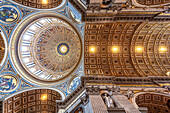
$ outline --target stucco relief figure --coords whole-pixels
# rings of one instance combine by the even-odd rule
[[[107,107],[115,107],[114,104],[114,102],[110,95],[108,95],[105,93],[103,97],[102,97]]]

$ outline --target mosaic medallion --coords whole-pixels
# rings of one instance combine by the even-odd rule
[[[16,21],[18,19],[19,15],[19,11],[17,10],[18,9],[13,6],[7,5],[5,6],[1,6],[0,9],[0,22],[4,23],[8,23],[6,24],[11,23],[12,23]]]
[[[73,79],[70,84],[68,90],[69,88],[69,92],[73,92],[81,83],[81,77],[77,77]]]
[[[79,63],[81,58],[82,53],[82,49],[81,40],[75,29],[65,21],[61,19],[50,17],[44,17],[46,18],[41,18],[34,21],[28,25],[22,33],[21,36],[19,40],[19,50],[18,54],[22,65],[27,72],[33,77],[40,80],[47,81],[55,81],[67,76],[73,72]]]
[[[18,81],[14,76],[10,75],[0,75],[0,92],[8,92],[13,91],[16,87],[18,83],[17,84]]]
[[[74,6],[71,5],[71,3],[68,3],[69,9],[69,15],[74,22],[79,23],[80,23],[82,18],[81,17],[81,13],[77,11],[74,7]]]

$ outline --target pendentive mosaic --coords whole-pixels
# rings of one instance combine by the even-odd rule
[[[8,24],[16,22],[19,18],[20,14],[18,9],[14,6],[10,5],[3,5],[1,6],[0,7],[0,22],[6,24]]]

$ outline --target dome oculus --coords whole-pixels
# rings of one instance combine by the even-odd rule
[[[67,55],[67,54],[69,51],[69,45],[68,47],[67,43],[60,43],[57,47],[57,52],[61,55]]]

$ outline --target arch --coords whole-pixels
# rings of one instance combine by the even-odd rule
[[[83,105],[82,104],[80,105],[71,112],[72,113],[85,113],[85,110]]]
[[[7,36],[4,31],[4,30],[0,25],[0,41],[4,41],[2,42],[4,46],[2,47],[4,48],[3,53],[4,54],[2,58],[1,60],[0,58],[0,70],[2,68],[7,58],[8,52],[7,53],[8,47]],[[1,43],[0,45],[1,47]],[[2,51],[1,52],[2,54]]]
[[[64,100],[65,98],[64,94],[59,90],[58,89],[50,88],[33,88],[25,90],[24,90],[11,95],[5,98],[5,100],[3,102],[4,113],[13,112],[35,112],[44,111],[48,113],[52,112],[56,112],[56,100]]]
[[[162,4],[162,6],[165,5],[169,5],[170,3],[169,4],[168,0],[167,1],[163,0],[158,0],[160,1],[156,0],[150,1],[152,0],[148,1],[148,4],[146,0],[132,0],[132,2],[135,6],[142,7],[160,7]]]
[[[4,101],[16,95],[27,91],[39,89],[48,89],[53,90],[59,93],[60,93],[60,94],[62,98],[63,101],[66,97],[66,95],[64,94],[65,93],[60,90],[55,88],[49,87],[35,87],[33,88],[25,89],[14,93],[10,95],[5,98],[4,97]]]
[[[170,98],[170,95],[161,93],[149,92],[139,92],[141,93],[136,93],[132,99],[132,102],[137,109],[140,107],[147,107],[148,109],[148,113],[168,113],[170,110],[168,109],[167,102]]]

